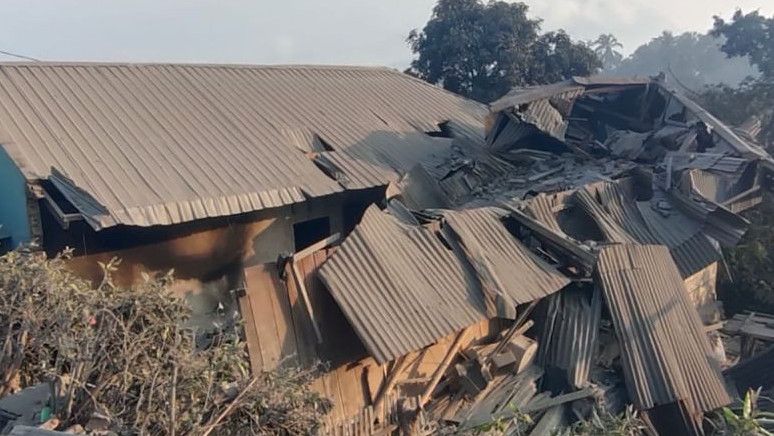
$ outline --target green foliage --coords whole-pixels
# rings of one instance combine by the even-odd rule
[[[70,273],[66,268],[69,252],[49,260],[41,253],[20,249],[0,257],[0,334],[5,339],[0,359],[1,395],[38,383],[56,381],[60,401],[55,412],[65,425],[84,424],[95,414],[107,417],[113,430],[119,433],[160,434],[208,434],[306,433],[316,426],[329,403],[309,390],[308,385],[314,373],[291,368],[251,375],[248,367],[245,346],[235,336],[224,333],[214,338],[207,348],[197,349],[192,332],[183,327],[191,314],[186,302],[169,291],[172,274],[147,279],[142,283],[129,288],[115,287],[110,278],[118,266],[117,260],[104,265],[105,279],[96,287]]]
[[[720,436],[770,436],[773,434],[765,428],[771,426],[774,421],[774,414],[767,412],[760,411],[758,408],[758,402],[760,398],[760,389],[756,391],[750,389],[746,394],[744,399],[740,408],[733,409],[728,407],[722,408],[710,422],[713,428],[713,434]]]
[[[535,423],[531,416],[518,410],[519,409],[510,403],[505,411],[495,416],[491,417],[491,421],[476,426],[470,433],[477,435],[501,435],[505,434],[518,436],[527,434],[528,431]]]
[[[604,410],[600,410],[594,409],[590,418],[576,423],[561,434],[561,436],[636,436],[644,434],[645,425],[631,405],[629,405],[625,411],[618,415],[614,415]]]
[[[564,31],[550,32],[540,35],[540,20],[527,18],[528,5],[521,3],[510,3],[503,1],[493,1],[485,4],[480,0],[439,0],[434,8],[432,17],[421,31],[412,30],[407,39],[413,53],[417,56],[408,72],[432,83],[438,83],[450,91],[484,102],[489,102],[501,96],[515,86],[556,82],[574,75],[587,75],[597,70],[601,65],[593,51],[581,43],[573,42]]]
[[[699,92],[706,85],[724,83],[735,86],[749,76],[757,76],[758,72],[745,58],[729,59],[721,50],[722,39],[693,32],[688,32],[676,35],[670,32],[664,32],[659,36],[639,47],[609,73],[617,75],[655,75],[661,72],[666,73],[671,81],[676,81],[692,91]]]
[[[774,78],[774,16],[768,18],[761,15],[757,10],[744,14],[741,10],[736,10],[729,23],[716,15],[713,29],[711,33],[716,36],[722,36],[726,39],[721,49],[728,55],[734,57],[747,56],[752,64],[756,65],[765,77]]]
[[[723,279],[719,284],[719,297],[724,303],[726,310],[730,313],[736,313],[746,309],[758,311],[774,312],[774,205],[767,201],[755,208],[744,213],[745,217],[751,221],[750,228],[737,246],[725,251],[725,256],[731,275],[731,279]]]
[[[774,142],[774,16],[770,18],[763,17],[756,11],[745,14],[738,10],[733,16],[730,22],[726,22],[722,18],[716,17],[712,34],[726,39],[721,49],[730,57],[747,57],[762,73],[760,78],[746,80],[739,87],[717,86],[707,90],[702,96],[702,102],[706,108],[723,120],[732,124],[739,124],[754,116],[761,120],[762,128],[758,140],[769,148]]]

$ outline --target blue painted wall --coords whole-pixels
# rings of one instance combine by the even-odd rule
[[[26,208],[26,180],[16,165],[2,147],[0,147],[0,223],[2,227],[0,233],[11,234],[11,245],[14,249],[21,243],[30,241],[31,235]]]

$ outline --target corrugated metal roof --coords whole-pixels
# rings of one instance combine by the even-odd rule
[[[461,244],[466,257],[476,270],[485,289],[496,296],[496,301],[503,301],[506,309],[514,310],[517,305],[545,297],[566,286],[570,281],[553,267],[535,255],[509,232],[500,220],[508,212],[497,207],[470,209],[443,212],[448,227]]]
[[[583,87],[567,87],[560,83],[555,86],[547,85],[544,89],[532,91],[528,88],[514,93],[499,100],[492,104],[493,120],[498,123],[505,123],[501,128],[490,130],[487,139],[491,147],[496,150],[512,144],[532,133],[541,132],[549,135],[559,140],[563,140],[567,125],[566,119],[569,115],[575,98],[583,94]],[[508,119],[502,118],[503,113]]]
[[[679,171],[685,169],[696,169],[716,171],[734,174],[740,174],[751,161],[748,159],[733,157],[717,153],[699,153],[677,152],[668,152],[665,158],[665,162],[670,162],[673,171]]]
[[[567,94],[567,97],[576,97],[582,95],[588,86],[597,86],[606,85],[615,86],[646,85],[652,83],[652,79],[646,77],[632,76],[592,76],[588,77],[574,76],[569,80],[553,83],[552,84],[513,88],[504,96],[489,105],[492,112],[498,112],[510,107],[515,107],[527,103],[558,96],[562,94]]]
[[[759,389],[768,390],[774,387],[774,371],[771,370],[774,368],[774,346],[771,347],[749,359],[743,361],[725,371],[724,375],[732,381],[741,395],[744,395],[747,389]]]
[[[736,245],[747,230],[749,223],[746,219],[722,206],[694,195],[688,197],[675,190],[671,190],[667,194],[671,204],[684,214],[692,219],[702,222],[702,231],[716,240],[722,245],[728,247]]]
[[[507,108],[512,107],[542,99],[546,99],[563,93],[582,94],[585,88],[576,84],[573,80],[569,80],[546,85],[542,85],[519,88],[514,88],[501,98],[490,104],[490,108],[492,112],[498,112]]]
[[[696,233],[690,238],[670,248],[670,252],[680,272],[682,277],[686,278],[703,269],[709,265],[722,259],[722,253],[718,244],[710,240],[707,236],[702,233]]]
[[[662,82],[658,82],[662,89],[666,92],[670,94],[685,107],[690,114],[710,127],[715,135],[725,141],[729,150],[737,153],[743,157],[762,158],[770,159],[767,153],[761,148],[743,139],[727,126],[699,105],[679,91],[665,86]]]
[[[421,227],[404,224],[372,205],[366,211],[361,222],[320,269],[319,275],[373,357],[380,362],[385,362],[431,344],[441,338],[486,318],[483,293],[473,278],[473,273],[435,233]]]
[[[325,172],[330,174],[345,188],[351,190],[369,188],[382,185],[386,181],[393,182],[399,180],[399,174],[395,171],[372,163],[366,160],[350,156],[345,151],[341,152],[325,151],[315,156],[314,161],[325,170]]]
[[[597,345],[602,305],[602,297],[600,291],[594,288],[590,299],[582,289],[569,289],[551,297],[548,308],[547,322],[541,340],[541,359],[542,365],[556,367],[563,371],[567,382],[577,388],[583,388],[588,384],[592,358],[597,349]]]
[[[449,120],[461,125],[481,126],[486,112],[485,107],[388,68],[292,66],[274,67],[222,65],[72,64],[37,63],[33,64],[0,64],[0,136],[4,146],[29,180],[49,178],[55,171],[62,175],[52,180],[97,229],[122,224],[145,226],[171,224],[203,218],[236,214],[289,204],[341,191],[341,186],[318,169],[303,152],[316,146],[308,141],[317,138],[337,152],[347,150],[348,156],[393,170],[406,170],[429,154],[446,151],[449,144],[423,134],[421,130],[437,130],[437,124]],[[368,171],[357,183],[365,185],[378,183],[378,175]]]
[[[715,246],[703,232],[704,223],[686,215],[673,205],[663,192],[656,189],[652,200],[638,202],[617,183],[601,182],[589,186],[576,192],[575,197],[579,205],[595,220],[608,242],[650,244],[662,244],[668,247],[683,277],[686,277],[720,259],[719,247]]]
[[[566,194],[549,194],[541,193],[525,202],[525,210],[529,215],[542,223],[551,230],[560,235],[565,235],[558,221],[556,210],[555,210],[558,205]]]
[[[683,400],[694,413],[713,410],[730,402],[718,367],[712,356],[711,349],[697,312],[691,303],[678,270],[665,246],[622,244],[602,248],[597,266],[598,282],[603,291],[622,350],[622,360],[627,389],[631,398],[639,409],[646,409]]]
[[[580,76],[573,76],[572,81],[578,85],[589,86],[616,86],[639,85],[647,85],[655,81],[649,77],[643,76],[617,76],[595,75],[586,77]]]

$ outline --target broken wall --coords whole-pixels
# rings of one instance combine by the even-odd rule
[[[330,233],[343,232],[343,199],[339,196],[322,201],[312,201],[291,207],[276,209],[247,218],[236,217],[232,220],[220,220],[206,228],[195,228],[178,235],[174,230],[159,232],[155,241],[127,248],[110,248],[110,240],[102,245],[103,250],[94,254],[82,253],[91,247],[83,247],[70,262],[70,266],[77,274],[97,282],[103,277],[98,261],[104,263],[115,257],[121,258],[121,265],[114,275],[115,284],[130,285],[143,279],[143,274],[153,275],[173,269],[176,279],[173,285],[173,291],[187,300],[193,311],[191,323],[194,327],[205,330],[213,327],[215,323],[224,323],[232,319],[237,308],[232,291],[243,287],[243,267],[277,261],[278,255],[295,252],[293,224],[322,217],[329,217]],[[145,235],[135,237],[135,233],[146,233],[146,229],[124,228],[119,232],[111,234],[109,239],[116,238],[127,241],[148,239]],[[63,230],[49,227],[49,232]],[[45,247],[50,251],[53,243]]]
[[[717,295],[716,290],[718,271],[718,261],[710,264],[688,277],[684,279],[685,286],[691,300],[697,309],[702,320],[706,324],[710,324],[719,321],[719,315],[717,305]]]

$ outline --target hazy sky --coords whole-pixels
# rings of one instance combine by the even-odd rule
[[[402,68],[410,62],[410,53],[405,43],[405,37],[411,28],[422,27],[430,16],[434,0],[112,0],[0,0],[0,50],[11,51],[46,60],[244,63],[318,63],[384,65]],[[714,13],[729,16],[737,6],[744,10],[759,9],[767,15],[774,13],[774,0],[530,0],[531,14],[544,19],[543,30],[566,29],[574,38],[589,39],[601,33],[613,33],[623,42],[627,53],[666,29],[678,32],[689,30],[706,31],[711,25]],[[14,60],[1,54],[0,60]]]

